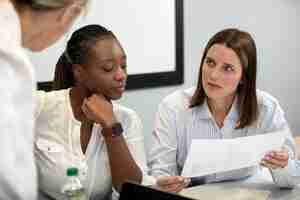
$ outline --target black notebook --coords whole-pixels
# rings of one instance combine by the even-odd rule
[[[127,182],[123,184],[119,200],[195,200],[190,198],[189,198],[178,195],[174,193],[170,193],[161,191],[153,188],[129,182]]]

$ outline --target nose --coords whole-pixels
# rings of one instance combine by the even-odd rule
[[[122,81],[126,80],[127,76],[127,74],[125,70],[126,69],[121,68],[123,67],[118,67],[117,71],[116,72],[115,79],[118,81]]]
[[[220,76],[219,71],[217,67],[216,67],[212,69],[211,68],[210,74],[210,78],[211,80],[215,80]]]

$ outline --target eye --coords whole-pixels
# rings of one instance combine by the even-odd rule
[[[224,71],[229,72],[233,72],[234,71],[234,67],[230,65],[226,65],[222,68],[224,68]]]
[[[113,69],[114,68],[112,64],[107,64],[103,66],[102,67],[105,72],[111,72]]]
[[[127,66],[128,65],[124,64],[120,67],[125,71],[127,70]]]
[[[207,59],[206,57],[205,62],[209,67],[213,67],[215,64],[216,63],[212,60],[214,59],[208,58]]]

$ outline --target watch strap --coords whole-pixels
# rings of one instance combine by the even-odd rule
[[[103,128],[102,131],[102,135],[105,137],[116,137],[121,136],[123,132],[123,128],[121,124],[122,123],[117,122],[115,123],[110,127],[106,128]]]

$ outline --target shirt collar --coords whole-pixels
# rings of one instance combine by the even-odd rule
[[[198,106],[195,108],[198,116],[199,116],[200,119],[213,119],[213,117],[209,109],[207,102],[206,98],[202,106]],[[227,113],[226,119],[230,119],[235,121],[238,120],[239,116],[238,107],[238,99],[239,98],[235,97],[234,101],[228,114]]]

